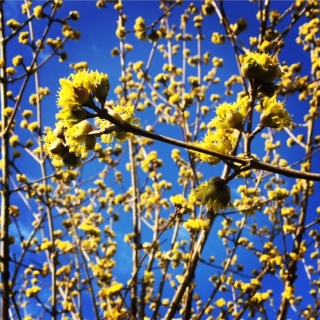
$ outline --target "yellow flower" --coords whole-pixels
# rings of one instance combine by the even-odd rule
[[[33,287],[27,289],[26,292],[26,296],[29,297],[34,297],[37,293],[41,291],[41,288],[37,286],[33,286]]]
[[[170,199],[171,203],[176,206],[181,206],[188,202],[187,201],[182,195],[178,194],[179,195],[171,196]]]
[[[18,66],[22,64],[23,62],[23,57],[20,55],[15,56],[12,60],[12,62],[14,66]]]
[[[81,36],[79,31],[73,29],[68,25],[64,24],[66,25],[63,25],[62,30],[62,34],[67,38],[69,38],[73,40],[77,40],[80,39],[80,35]]]
[[[71,64],[71,65],[69,66],[75,70],[82,71],[80,70],[86,69],[84,70],[89,69],[89,66],[87,62],[86,61],[82,61],[80,62]]]
[[[102,106],[103,105],[108,94],[110,87],[110,85],[107,74],[100,73],[97,71],[93,72],[93,70],[90,74],[91,80],[91,89],[94,96],[98,99]]]
[[[213,132],[210,130],[208,130],[206,135],[200,143],[196,143],[197,146],[210,150],[223,153],[227,153],[231,151],[235,143],[235,136],[232,131],[227,131],[219,128]],[[203,161],[211,165],[216,165],[221,161],[218,157],[209,155],[202,153],[197,152],[197,157]]]
[[[169,102],[173,104],[179,104],[179,103],[181,99],[179,94],[176,93],[174,94],[169,97]]]
[[[288,300],[295,297],[294,296],[293,294],[295,290],[294,288],[288,285],[285,287],[285,291],[282,294],[282,296]]]
[[[225,36],[216,32],[215,31],[212,35],[211,40],[214,44],[224,44],[225,42]]]
[[[144,19],[142,17],[138,17],[135,22],[134,27],[136,37],[141,40],[146,40],[146,28]]]
[[[243,58],[243,62],[241,68],[241,73],[243,77],[250,79],[254,79],[254,78],[258,79],[263,83],[267,83],[272,82],[276,79],[282,77],[282,72],[275,57],[272,57],[266,54],[253,53],[249,53]]]
[[[55,242],[55,246],[59,248],[62,252],[69,252],[74,249],[74,245],[68,241],[66,241],[56,240]]]
[[[100,130],[111,128],[111,133],[101,135],[101,141],[107,143],[111,143],[115,137],[118,141],[123,142],[133,136],[132,133],[126,132],[115,126],[109,121],[105,120],[97,119],[97,121],[100,125]],[[119,105],[112,109],[108,109],[108,113],[116,119],[121,121],[125,121],[134,126],[140,126],[140,119],[134,117],[134,106],[131,104],[125,106]]]
[[[167,297],[166,299],[162,299],[162,305],[164,306],[168,306],[170,302],[170,301]]]
[[[20,25],[20,23],[14,19],[9,19],[6,24],[9,28],[14,29],[18,28]]]
[[[214,118],[208,125],[209,128],[221,128],[225,129],[232,128],[241,129],[243,120],[246,116],[249,97],[247,96],[240,99],[236,102],[232,104],[224,103],[217,107],[216,111],[217,117]]]
[[[33,11],[36,18],[39,19],[44,18],[45,16],[42,9],[42,6],[39,5],[39,6],[34,7]]]
[[[282,200],[289,196],[289,191],[287,189],[283,188],[276,187],[274,190],[268,190],[268,198],[271,200]]]
[[[185,228],[190,232],[191,231],[196,231],[207,230],[209,226],[209,222],[205,220],[201,219],[190,219],[184,223],[183,226]]]
[[[122,284],[117,282],[113,282],[110,287],[106,288],[102,288],[99,293],[99,294],[102,298],[107,297],[109,297],[117,294],[122,290],[123,286]]]
[[[69,13],[69,17],[70,19],[75,21],[79,20],[80,16],[79,12],[77,11],[70,11]]]
[[[61,90],[58,93],[58,105],[61,107],[66,108],[73,109],[76,107],[86,103],[89,99],[89,92],[87,88],[81,85],[77,86],[71,81],[68,79],[60,79]]]
[[[16,72],[15,68],[11,67],[7,67],[9,68],[6,68],[6,74],[10,77],[12,77]]]
[[[84,105],[89,102],[90,92],[92,92],[93,96],[97,98],[101,104],[104,104],[107,95],[110,87],[107,74],[84,70],[80,70],[75,73],[71,75],[68,79],[60,79],[61,90],[58,93],[58,106],[65,108],[73,109],[79,106]]]
[[[229,205],[231,198],[230,193],[230,189],[227,185],[223,183],[222,179],[219,177],[214,177],[209,180],[204,182],[191,192],[191,195],[195,197],[199,200],[202,205],[206,205],[208,208],[213,209],[214,212],[218,212],[221,209],[225,209]]]
[[[19,43],[23,44],[27,44],[28,42],[29,32],[27,31],[23,32],[20,32],[19,37]]]
[[[263,102],[263,111],[260,118],[260,122],[262,126],[266,127],[275,128],[279,128],[288,127],[292,125],[292,120],[290,115],[286,110],[283,103],[279,102],[276,101],[276,96],[271,97],[273,98],[265,98]]]
[[[216,306],[221,308],[222,307],[226,305],[226,303],[224,299],[223,298],[219,298],[221,299],[218,299],[215,303]]]

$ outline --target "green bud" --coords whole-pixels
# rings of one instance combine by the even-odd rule
[[[96,97],[103,106],[104,104],[110,88],[110,84],[107,75],[103,75],[105,76],[101,78],[99,82],[97,82],[93,85],[92,90],[94,97]]]
[[[218,157],[213,156],[209,156],[209,154],[206,159],[206,162],[210,165],[215,166],[217,164],[221,161]]]
[[[231,128],[235,128],[237,129],[240,127],[242,127],[242,123],[244,118],[240,112],[232,110],[230,110],[226,115],[226,120],[228,124]]]
[[[76,100],[79,104],[83,105],[89,102],[90,97],[90,93],[89,92],[85,87],[74,87],[74,92],[76,96]]]
[[[262,70],[261,66],[259,64],[255,63],[249,64],[250,63],[245,63],[241,65],[241,75],[245,78],[251,79],[256,78],[261,74]]]
[[[76,118],[78,119],[76,120],[83,120],[87,117],[88,113],[87,111],[80,106],[79,106],[75,107],[75,108],[71,110],[71,114]]]
[[[52,154],[57,155],[61,157],[62,157],[67,153],[68,149],[63,143],[60,139],[56,139],[58,140],[52,141],[54,142],[50,145],[49,150]]]
[[[64,155],[63,160],[63,162],[64,164],[69,166],[76,167],[80,165],[81,164],[80,157],[73,153],[68,152]]]
[[[219,203],[225,206],[230,202],[231,198],[230,192],[230,188],[226,185],[223,186],[216,191],[215,191],[211,198],[211,201],[215,203]]]
[[[53,133],[57,138],[62,139],[64,138],[64,134],[63,129],[64,128],[58,127],[54,129],[53,132]]]
[[[96,140],[95,136],[91,136],[93,135],[89,136],[86,136],[85,139],[85,146],[87,150],[93,150],[95,146],[96,142]]]
[[[125,140],[127,136],[127,132],[122,130],[118,128],[112,133],[114,133],[114,137],[120,140]]]
[[[275,128],[279,128],[281,126],[274,120],[278,119],[278,117],[275,113],[271,113],[266,115],[265,113],[262,113],[260,117],[260,122],[263,127]]]
[[[77,130],[74,135],[75,138],[81,138],[85,136],[87,134],[93,130],[93,128],[90,122],[86,120],[83,120],[77,124]]]
[[[231,200],[230,189],[224,182],[220,177],[214,177],[209,180],[209,185],[207,190],[204,196],[204,203],[206,203],[209,205],[217,204],[221,204],[222,206],[226,206],[230,201]]]
[[[271,83],[263,83],[259,89],[259,90],[262,94],[268,97],[272,97],[275,93],[275,91],[280,87]]]

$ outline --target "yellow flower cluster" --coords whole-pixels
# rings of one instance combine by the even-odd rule
[[[178,195],[172,196],[170,198],[170,202],[175,206],[179,208],[185,209],[184,210],[184,212],[188,212],[192,210],[192,204],[187,201],[187,199],[185,199],[185,197],[179,194]]]
[[[43,139],[45,143],[45,147],[50,157],[54,159],[53,164],[58,167],[64,165],[75,167],[80,165],[81,156],[85,156],[88,151],[93,149],[96,142],[95,137],[91,136],[86,136],[86,134],[92,131],[92,126],[86,119],[72,126],[67,127],[69,128],[64,127],[63,123],[58,123],[56,129],[47,129],[46,134]]]
[[[60,79],[60,83],[61,87],[58,93],[58,105],[61,109],[57,116],[58,122],[55,129],[47,129],[46,135],[43,140],[45,141],[45,147],[50,157],[54,159],[53,164],[56,166],[66,165],[75,167],[81,164],[80,159],[86,157],[87,153],[95,148],[96,142],[95,136],[88,134],[94,129],[88,119],[92,117],[86,108],[93,109],[97,108],[94,102],[98,101],[103,109],[110,87],[108,75],[95,71],[79,70],[66,79]],[[133,135],[122,130],[109,121],[99,118],[100,129],[108,131],[108,133],[101,136],[102,141],[109,143],[115,138],[121,141],[124,141]],[[139,125],[139,120],[134,117],[134,105],[117,106],[107,111],[109,114],[119,121],[125,121],[133,125]]]
[[[292,120],[290,115],[284,107],[284,104],[276,101],[276,96],[274,96],[270,98],[265,98],[263,101],[263,111],[260,118],[260,122],[262,126],[267,127],[274,128],[278,128],[280,129],[284,127],[288,127],[292,125]]]
[[[294,291],[295,291],[294,287],[288,285],[285,288],[285,290],[282,294],[282,296],[288,300],[292,299],[293,297],[294,299]]]
[[[101,289],[99,293],[99,296],[102,297],[108,297],[119,294],[120,292],[123,288],[123,284],[117,282],[113,282],[110,287],[106,287]]]
[[[205,220],[201,219],[190,219],[183,224],[184,228],[185,228],[189,231],[199,231],[208,229],[209,225],[209,222]]]
[[[39,286],[34,286],[32,287],[27,289],[26,292],[26,296],[29,297],[33,297],[42,290],[41,289]]]
[[[205,204],[208,208],[213,210],[216,214],[220,210],[228,207],[230,203],[231,198],[230,193],[230,189],[224,182],[220,177],[214,177],[209,180],[204,182],[191,192],[189,199],[190,203],[195,203],[197,200],[200,201],[200,204],[203,205]]]
[[[210,129],[215,128],[215,131],[208,130],[207,134],[201,142],[196,145],[206,149],[223,153],[228,153],[232,150],[236,143],[237,135],[234,129],[241,131],[243,130],[243,123],[247,113],[249,98],[248,96],[237,99],[239,100],[232,104],[228,103],[224,103],[217,107],[216,112],[217,116],[208,123],[207,127]],[[216,165],[222,160],[217,157],[208,155],[201,153],[197,153],[197,157],[203,161],[211,165]]]
[[[61,90],[58,93],[58,105],[63,108],[67,108],[71,110],[71,111],[77,107],[85,105],[89,103],[90,97],[90,93],[99,100],[99,102],[104,104],[106,98],[109,90],[110,86],[107,74],[100,73],[96,71],[94,73],[93,71],[89,72],[85,70],[81,70],[71,75],[69,79],[60,79]]]
[[[286,189],[277,187],[273,190],[268,190],[268,198],[271,200],[282,200],[289,196],[289,191]]]
[[[214,44],[224,44],[225,42],[225,36],[216,32],[215,31],[212,35],[211,40]]]
[[[198,146],[210,150],[223,153],[227,153],[231,151],[236,142],[236,138],[231,129],[230,131],[218,128],[218,129],[214,131],[208,130],[206,135],[202,141],[195,144]],[[215,165],[219,163],[221,159],[215,156],[209,155],[203,153],[197,152],[196,154],[198,158],[207,163],[211,165]]]
[[[278,78],[282,77],[282,72],[280,68],[276,59],[275,58],[263,53],[262,54],[258,53],[253,53],[249,52],[243,59],[241,69],[241,73],[243,77],[250,79],[258,79],[262,83],[271,83]]]
[[[140,40],[146,40],[146,27],[144,19],[142,17],[138,17],[135,22],[134,28],[136,37]]]
[[[227,103],[224,103],[217,107],[216,112],[217,116],[208,124],[208,128],[212,128],[233,129],[233,128],[241,130],[243,121],[246,117],[247,109],[249,101],[249,97],[248,96],[238,99],[236,103],[231,104]]]
[[[109,129],[110,133],[101,135],[102,142],[106,143],[110,143],[116,138],[120,143],[129,139],[134,135],[132,133],[122,130],[118,127],[113,125],[110,121],[107,120],[97,119],[97,123],[100,124],[100,128],[101,130],[105,129]],[[134,126],[139,127],[140,123],[140,119],[135,117],[134,116],[134,106],[131,104],[125,105],[127,106],[119,105],[116,106],[112,109],[108,109],[108,113],[112,116],[119,121],[124,121]]]

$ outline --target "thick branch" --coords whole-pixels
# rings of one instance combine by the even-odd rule
[[[141,136],[162,142],[189,150],[206,154],[218,157],[223,161],[228,161],[234,164],[246,165],[248,169],[255,169],[262,170],[275,173],[292,178],[303,179],[311,181],[320,181],[320,174],[304,172],[299,171],[281,167],[273,165],[257,160],[250,158],[240,158],[233,155],[223,153],[205,149],[195,145],[161,135],[146,131],[140,128],[133,126],[126,122],[117,120],[109,114],[108,115],[107,110],[101,110],[97,107],[92,107],[98,114],[100,118],[105,119],[113,123],[122,130]],[[94,131],[88,134],[89,135],[100,136],[106,133],[103,131]],[[109,132],[108,127],[105,132]]]

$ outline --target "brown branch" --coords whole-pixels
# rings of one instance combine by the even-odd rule
[[[179,147],[213,156],[219,157],[222,161],[227,162],[234,164],[246,165],[248,169],[253,169],[262,170],[275,173],[289,177],[293,178],[304,179],[310,181],[320,181],[320,174],[313,173],[303,172],[296,170],[284,168],[263,162],[255,159],[245,158],[240,158],[233,155],[223,153],[205,149],[195,145],[161,135],[146,131],[140,128],[133,126],[126,122],[117,120],[106,111],[108,110],[102,110],[95,106],[91,106],[98,114],[100,118],[105,119],[113,123],[122,130],[141,136]],[[105,131],[93,131],[87,135],[101,136]]]
[[[6,95],[7,89],[7,85],[5,71],[5,65],[0,71],[1,82],[0,85],[1,116],[2,128],[3,128],[2,135],[1,149],[2,159],[2,180],[1,203],[1,244],[0,256],[2,260],[0,264],[2,292],[1,310],[2,318],[4,320],[9,320],[10,298],[11,289],[10,282],[9,260],[10,254],[10,246],[9,229],[10,219],[9,215],[10,197],[10,193],[9,178],[10,174],[9,167],[9,131],[4,129],[9,123],[4,111],[7,106],[7,99]],[[0,39],[5,39],[5,34],[4,8],[3,6],[4,2],[0,1]],[[6,63],[6,45],[1,41],[0,48],[0,57]]]

